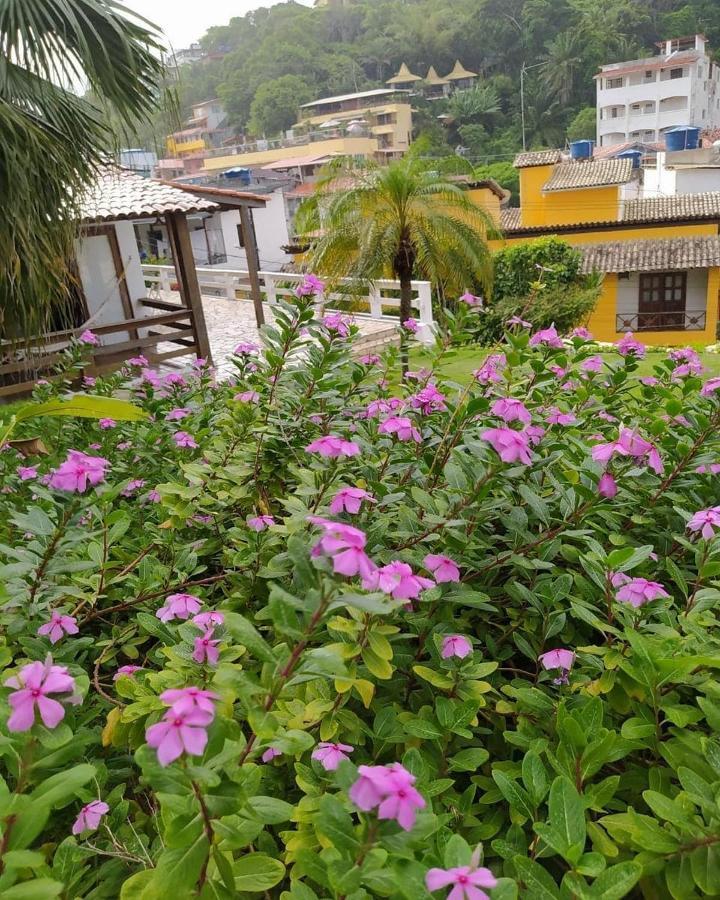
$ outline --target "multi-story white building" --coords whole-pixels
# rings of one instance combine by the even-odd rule
[[[600,147],[634,140],[649,142],[662,141],[664,133],[671,128],[691,125],[703,129],[720,125],[720,67],[710,60],[705,36],[699,34],[691,37],[668,40],[659,43],[660,52],[657,56],[605,65],[595,77],[597,88],[597,142]]]

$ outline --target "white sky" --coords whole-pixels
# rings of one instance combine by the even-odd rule
[[[241,16],[254,9],[273,5],[278,0],[149,0],[122,0],[128,7],[153,22],[163,30],[174,49],[184,48],[201,37],[211,25],[226,25],[232,17]],[[304,5],[310,6],[314,0],[296,0]]]

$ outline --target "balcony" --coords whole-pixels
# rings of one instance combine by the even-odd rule
[[[648,331],[652,332],[669,331],[704,331],[706,326],[706,311],[687,311],[683,309],[678,311],[650,312],[640,312],[621,314],[616,314],[616,333],[629,331],[636,332]]]

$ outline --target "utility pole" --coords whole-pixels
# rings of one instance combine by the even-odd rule
[[[539,63],[527,66],[525,62],[523,61],[520,72],[520,88],[521,110],[522,147],[524,152],[526,149],[526,139],[525,116],[524,89],[524,80],[525,72],[531,69],[539,67],[543,65],[543,63]]]

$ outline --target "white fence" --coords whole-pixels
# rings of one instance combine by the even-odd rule
[[[352,315],[397,323],[397,317],[385,314],[384,309],[399,308],[399,282],[392,280],[378,280],[361,296],[352,293],[330,292],[317,298],[318,305],[332,308],[333,301],[351,301],[364,304],[364,309],[353,309]],[[217,296],[240,302],[249,301],[250,282],[247,271],[212,267],[196,267],[201,293],[206,296]],[[434,326],[431,297],[431,283],[424,281],[412,281],[413,296],[411,303],[419,324],[417,336],[423,343],[432,343],[434,339]],[[259,275],[263,300],[273,305],[280,298],[293,296],[295,287],[303,281],[304,275],[296,273],[281,273],[261,271]],[[159,296],[175,290],[175,268],[170,265],[153,265],[143,264],[142,268],[146,283],[151,286],[151,295]],[[337,284],[352,285],[352,279],[339,279]]]

